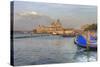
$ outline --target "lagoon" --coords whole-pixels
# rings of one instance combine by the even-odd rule
[[[84,50],[83,48],[79,49],[74,43],[74,38],[76,37],[63,37],[56,35],[48,35],[34,34],[30,35],[32,34],[14,34],[14,45],[13,43],[14,47],[14,64],[15,66],[24,65],[29,65],[44,64],[64,63],[68,63],[83,62],[87,62],[89,59],[90,63],[92,61],[96,61],[97,59],[97,52],[95,51],[91,51],[89,52],[89,56],[87,56],[87,52],[86,51],[82,51]],[[25,37],[26,36],[28,37]]]

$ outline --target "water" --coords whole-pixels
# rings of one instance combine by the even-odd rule
[[[14,37],[14,65],[18,65],[16,66],[23,65],[28,65],[43,64],[59,63],[67,63],[80,62],[95,61],[96,61],[97,57],[97,52],[95,51],[90,51],[88,56],[87,57],[87,53],[86,51],[82,51],[85,49],[80,49],[82,50],[78,49],[78,48],[74,43],[74,37],[63,37],[59,36],[45,35],[40,36],[40,34],[33,34],[35,35],[25,34],[21,35],[19,34],[15,34]]]

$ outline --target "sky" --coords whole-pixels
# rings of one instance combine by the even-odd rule
[[[20,29],[24,30],[28,29],[26,30],[31,30],[31,29],[36,27],[39,24],[48,25],[54,20],[60,19],[61,22],[63,26],[67,28],[70,27],[78,28],[83,25],[86,24],[97,23],[97,7],[95,6],[84,5],[80,5],[64,4],[60,4],[50,3],[34,2],[29,2],[19,1],[15,1],[14,4],[14,9],[15,21],[14,23],[16,31],[18,28],[18,30]],[[43,18],[44,16],[47,17],[45,21],[45,18]],[[26,25],[22,23],[25,23],[23,22],[27,23]],[[44,22],[41,22],[42,21]]]

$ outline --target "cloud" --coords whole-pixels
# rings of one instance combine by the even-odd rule
[[[34,11],[30,11],[32,12],[21,12],[17,14],[21,16],[33,15],[41,15],[41,14]]]
[[[53,20],[50,16],[46,15],[33,11],[26,11],[28,12],[25,11],[23,12],[16,12],[14,15],[14,30],[20,30],[24,31],[22,30],[26,31],[24,30],[28,31],[29,29],[29,31],[34,29],[39,25],[46,25],[50,24]]]
[[[15,12],[14,14],[15,18],[14,16],[15,20],[21,20],[23,18],[28,17],[25,19],[33,18],[37,17],[42,16],[40,13],[33,11],[23,11],[19,12]]]
[[[15,12],[15,14],[14,15],[16,20],[21,19],[23,16],[23,18],[28,17],[33,18],[40,17],[44,16],[49,18],[52,19],[54,19],[52,17],[46,14],[37,12],[35,11],[24,11],[22,12]]]

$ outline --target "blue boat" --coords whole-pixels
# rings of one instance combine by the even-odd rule
[[[74,41],[76,45],[81,47],[86,48],[88,44],[88,47],[91,49],[97,49],[97,42],[96,38],[95,38],[92,36],[90,36],[90,38],[89,43],[88,43],[86,38],[82,35],[78,35],[77,37],[76,35],[75,41]]]

